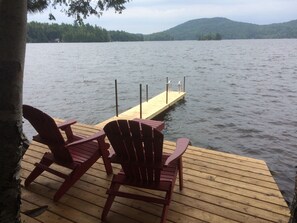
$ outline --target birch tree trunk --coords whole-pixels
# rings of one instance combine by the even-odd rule
[[[296,223],[297,221],[297,173],[296,171],[295,179],[295,183],[294,196],[292,202],[290,206],[290,210],[291,214],[290,218],[289,223]]]
[[[0,222],[20,222],[20,205],[21,201],[20,188],[20,162],[22,155],[22,92],[26,36],[27,0],[0,0]]]

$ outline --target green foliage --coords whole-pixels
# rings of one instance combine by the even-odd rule
[[[204,35],[200,35],[198,38],[198,40],[221,40],[222,38],[220,34],[218,33],[211,33]]]
[[[109,31],[110,39],[110,40],[114,42],[115,41],[143,41],[144,39],[143,35],[141,34],[133,34],[122,31]]]
[[[89,0],[73,0],[69,1],[65,0],[27,0],[27,7],[28,11],[33,13],[37,11],[41,11],[45,9],[49,6],[55,9],[57,5],[63,6],[63,11],[68,17],[73,16],[78,24],[83,24],[83,19],[86,19],[88,16],[93,15],[100,17],[103,11],[110,8],[114,8],[116,12],[121,13],[125,9],[124,4],[131,0],[99,0],[95,1]],[[50,13],[49,17],[51,20],[55,20],[54,14]]]
[[[174,27],[165,31],[145,36],[145,39],[150,40],[164,40],[165,35],[169,38],[166,40],[196,40],[200,37],[205,37],[210,34],[214,33],[218,33],[222,39],[253,39],[276,38],[297,38],[297,20],[292,21],[284,23],[275,24],[267,25],[257,25],[248,23],[238,22],[233,21],[225,18],[206,18],[202,19],[198,19],[189,21]]]
[[[133,34],[122,31],[107,31],[106,29],[96,26],[92,26],[88,24],[78,25],[60,24],[62,25],[43,23],[31,22],[26,26],[28,27],[27,32],[27,42],[34,42],[32,43],[41,42],[99,42],[122,41],[143,41],[143,34]]]
[[[27,8],[29,12],[33,13],[39,11],[37,12],[42,12],[44,9],[48,7],[48,3],[47,0],[28,0],[27,3]]]
[[[144,40],[149,41],[167,41],[174,40],[174,39],[171,35],[164,32],[158,32],[160,33],[155,33],[148,35],[145,36]]]
[[[62,27],[62,31],[66,25],[67,29],[63,32],[61,37],[61,41],[66,42],[106,42],[110,41],[109,36],[107,30],[104,29],[96,26],[94,27],[88,24],[79,26],[78,25],[74,25],[74,26],[62,24],[61,29]]]
[[[27,36],[27,42],[55,42],[59,41],[68,42],[105,42],[110,41],[109,36],[107,30],[101,28],[96,26],[94,27],[88,24],[79,26],[78,25],[60,24],[62,25],[43,23],[32,22],[28,23]]]

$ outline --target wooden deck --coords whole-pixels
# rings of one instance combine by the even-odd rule
[[[180,192],[176,185],[166,222],[187,223],[214,222],[212,223],[232,222],[264,223],[273,222],[277,223],[289,221],[289,210],[265,162],[260,160],[215,151],[196,147],[191,145],[184,155],[184,190]],[[22,187],[22,211],[48,205],[48,209],[40,215],[33,218],[25,217],[25,222],[68,223],[72,222],[83,223],[101,222],[100,217],[103,206],[107,197],[105,193],[110,184],[111,177],[105,174],[101,158],[96,163],[57,203],[51,201],[55,191],[59,186],[62,180],[48,173],[44,173],[39,177],[27,188]],[[108,222],[132,223],[136,222],[153,223],[160,221],[161,210],[160,206],[122,198],[117,198],[108,214]],[[21,176],[24,181],[33,168],[33,164],[39,161],[43,154],[47,149],[44,145],[33,142],[23,158]],[[89,135],[97,131],[98,127],[81,124],[74,124],[74,131],[84,135]],[[175,143],[165,140],[164,149],[168,152],[173,151]],[[114,172],[118,171],[119,167],[114,165]],[[139,190],[128,188],[138,194]]]
[[[168,103],[166,103],[166,91],[163,92],[149,100],[147,101],[149,102],[143,102],[142,105],[142,119],[152,119],[172,106],[176,103],[184,98],[186,94],[185,92],[169,91],[168,94]],[[98,127],[101,129],[109,122],[113,120],[122,119],[129,119],[140,118],[140,105],[138,105],[122,113],[117,116],[115,116],[96,125]]]

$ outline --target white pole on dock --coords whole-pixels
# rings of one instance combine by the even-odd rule
[[[146,102],[148,102],[148,84],[146,84]]]
[[[140,84],[140,119],[142,119],[142,84]]]
[[[116,108],[116,115],[118,118],[118,99],[117,84],[117,79],[115,79],[115,94]]]
[[[166,83],[165,87],[166,95],[166,105],[168,102],[168,77],[166,77]]]

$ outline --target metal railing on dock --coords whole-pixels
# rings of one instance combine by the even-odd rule
[[[177,91],[173,91],[172,88],[172,82],[166,76],[165,95],[165,103],[163,106],[168,107],[168,106],[172,106],[172,102],[173,100],[175,104],[176,103],[176,99],[177,97],[177,101],[183,98],[184,98],[185,93],[184,88],[185,90],[185,76],[183,80],[183,88],[180,86],[182,86],[182,82],[178,80],[177,87]],[[150,107],[143,104],[143,98],[142,91],[143,93],[142,84],[140,84],[139,87],[139,113],[136,118],[143,118],[143,113],[147,113],[144,111],[144,107],[146,108]],[[119,117],[119,110],[118,91],[118,84],[116,79],[115,81],[115,99],[116,117]],[[147,83],[146,85],[145,91],[146,98],[145,103],[149,103],[148,89],[149,87]],[[147,116],[152,118],[155,116],[153,115],[149,115]],[[165,111],[161,105],[161,111]],[[159,108],[161,103],[163,102],[159,102],[158,104]],[[176,95],[176,92],[179,92],[177,93],[182,95]],[[169,97],[172,97],[170,101]],[[134,110],[133,107],[132,110]],[[157,114],[159,114],[158,111]],[[168,95],[171,94],[170,96]]]
[[[142,92],[142,86],[140,83],[139,90],[139,104],[134,107],[130,108],[130,109],[119,114],[119,107],[118,98],[117,91],[118,93],[117,81],[115,81],[116,105],[116,115],[105,121],[97,124],[96,126],[100,128],[104,128],[105,124],[113,120],[120,119],[132,119],[136,118],[147,119],[152,119],[158,115],[162,113],[174,105],[179,101],[184,99],[186,92],[178,91],[174,91],[169,89],[159,94],[152,98],[148,99],[148,85],[146,85],[146,100],[144,103],[142,97],[143,97]]]

